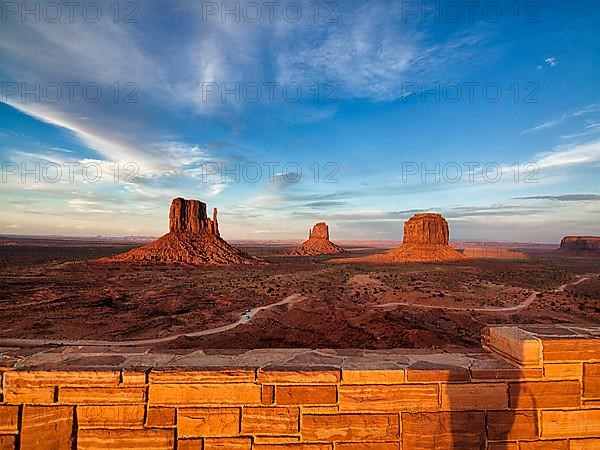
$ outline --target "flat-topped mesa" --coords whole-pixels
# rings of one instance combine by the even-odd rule
[[[415,262],[433,262],[452,261],[464,259],[466,256],[449,245],[449,229],[448,224],[441,214],[427,213],[424,213],[415,215],[405,222],[404,229],[403,245],[383,255],[375,255],[363,259],[371,261],[394,263]]]
[[[566,256],[587,257],[591,257],[595,258],[600,257],[600,236],[566,236],[561,241],[560,248],[556,250],[557,254]]]
[[[217,207],[213,211],[213,219],[208,218],[207,211],[207,207],[206,203],[196,200],[186,200],[182,198],[177,198],[172,201],[169,216],[169,231],[175,233],[185,233],[198,234],[207,232],[216,236],[219,236],[217,217]]]
[[[230,245],[220,237],[217,215],[217,208],[213,208],[213,215],[212,219],[208,217],[206,204],[197,200],[188,200],[181,198],[175,198],[171,204],[169,214],[169,233],[153,242],[120,255],[106,259],[112,261],[145,261],[168,262],[186,262],[192,264],[248,264],[265,262],[257,258],[253,257]]]
[[[565,236],[561,241],[560,247],[563,248],[575,250],[600,250],[600,236]]]
[[[344,252],[342,248],[333,243],[329,239],[329,230],[328,225],[324,222],[316,223],[310,231],[309,229],[309,239],[291,252],[291,255],[298,256],[311,256],[332,254],[336,254]]]
[[[422,213],[415,215],[404,224],[404,231],[403,244],[431,244],[448,245],[449,241],[449,231],[448,224],[441,214],[427,213]]]

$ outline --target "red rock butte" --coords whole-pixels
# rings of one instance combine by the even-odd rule
[[[404,230],[403,245],[384,255],[379,255],[379,260],[390,262],[427,262],[450,261],[465,259],[465,256],[449,245],[449,229],[448,224],[441,214],[425,213],[415,215],[404,224]]]
[[[220,237],[216,208],[214,208],[212,219],[208,217],[206,204],[197,200],[186,200],[182,198],[177,198],[172,201],[169,216],[169,233],[151,243],[108,259],[112,261],[146,261],[169,262],[184,262],[192,264],[249,264],[262,262],[262,260],[251,256],[230,245]]]
[[[342,248],[333,243],[329,239],[329,230],[328,226],[324,221],[319,223],[315,224],[311,231],[309,229],[309,239],[291,252],[291,255],[300,256],[311,256],[343,253],[345,251]]]
[[[560,248],[558,252],[567,256],[600,257],[600,236],[566,236],[561,241]]]

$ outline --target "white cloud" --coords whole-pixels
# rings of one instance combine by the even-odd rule
[[[540,169],[549,168],[559,168],[567,166],[579,166],[583,165],[596,166],[600,163],[600,141],[595,141],[589,143],[577,145],[565,148],[561,148],[554,151],[538,154],[536,164]]]
[[[528,129],[523,130],[520,134],[527,134],[544,130],[557,126],[566,122],[571,119],[579,117],[598,112],[600,111],[600,104],[591,104],[582,108],[576,109],[563,114],[559,117],[548,121]]]
[[[227,185],[226,183],[219,183],[215,184],[211,184],[209,187],[209,195],[212,196],[216,196],[223,192],[226,189]]]

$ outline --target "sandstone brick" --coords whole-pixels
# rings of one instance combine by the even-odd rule
[[[434,384],[416,385],[400,385],[340,386],[339,393],[340,410],[346,411],[433,411],[438,409],[438,385]]]
[[[337,404],[337,390],[335,386],[322,385],[324,386],[276,386],[275,393],[275,403],[279,405],[314,405]]]
[[[254,436],[254,442],[255,446],[258,444],[291,444],[299,442],[299,437],[291,436],[280,437],[278,436]]]
[[[569,450],[569,442],[565,440],[560,440],[558,441],[548,441],[526,442],[520,442],[519,447],[520,450]]]
[[[239,434],[240,430],[240,416],[241,412],[239,408],[183,408],[178,410],[177,422],[178,436],[184,438],[202,437],[211,436],[235,436]]]
[[[269,405],[274,403],[275,399],[275,386],[269,385],[264,385],[262,386],[261,397],[261,403],[265,405]]]
[[[54,386],[118,386],[120,379],[120,374],[118,370],[107,371],[25,371],[20,370],[16,371],[10,371],[5,374],[5,382],[7,386],[24,386],[31,387]]]
[[[16,446],[16,437],[14,436],[0,436],[0,450],[15,450]]]
[[[19,410],[19,406],[12,406],[0,405],[0,434],[15,434],[18,432]]]
[[[596,360],[600,359],[600,339],[545,339],[543,342],[543,355],[544,361],[577,361]]]
[[[493,380],[500,381],[531,379],[539,379],[543,378],[543,368],[514,368],[512,369],[483,369],[471,370],[471,378],[474,382],[483,381],[491,381]]]
[[[442,409],[447,410],[474,410],[503,409],[508,407],[508,402],[507,385],[503,383],[479,383],[475,384],[442,384]]]
[[[149,375],[149,383],[162,383],[171,384],[180,383],[184,384],[195,383],[227,383],[231,382],[240,383],[246,382],[253,383],[255,379],[255,371],[248,369],[229,369],[207,370],[188,370],[177,368],[169,369],[153,370]]]
[[[223,405],[252,405],[261,403],[261,386],[253,384],[242,384],[231,383],[227,384],[151,384],[149,388],[149,401],[151,404],[164,405],[208,405],[212,404]]]
[[[494,326],[484,329],[482,334],[483,346],[502,358],[516,363],[522,367],[542,367],[542,345],[541,340],[529,333],[516,327],[504,326]]]
[[[519,444],[515,442],[488,442],[488,445],[487,450],[519,450]]]
[[[78,450],[95,450],[118,449],[141,450],[173,450],[175,443],[175,435],[173,430],[103,430],[83,429],[78,432],[77,445]]]
[[[250,450],[252,445],[252,440],[248,437],[241,437],[237,438],[208,438],[204,440],[204,450]]]
[[[600,436],[600,410],[580,410],[578,411],[543,411],[541,423],[542,433],[543,438],[547,439],[558,438],[575,438],[596,437]]]
[[[267,444],[258,444],[253,446],[253,450],[331,450],[332,448],[330,444],[309,444],[299,443],[297,444],[273,444],[275,445]]]
[[[377,443],[361,443],[357,442],[355,443],[340,443],[335,445],[335,450],[400,450],[401,446],[399,442]]]
[[[535,382],[509,383],[509,403],[511,408],[516,408],[520,409],[535,408],[574,407],[579,406],[581,402],[581,386],[579,381],[564,381],[562,382]]]
[[[177,450],[202,450],[203,448],[203,440],[201,439],[178,439],[177,444]]]
[[[302,415],[300,428],[302,440],[309,441],[325,441],[338,442],[367,441],[371,440],[378,441],[387,441],[399,439],[400,435],[399,417],[395,414],[339,414],[337,415]]]
[[[404,383],[406,378],[404,370],[368,370],[342,369],[342,378],[341,382],[344,384],[400,384]]]
[[[258,408],[252,407],[248,407],[243,409],[242,418],[242,432],[250,434],[293,434],[299,432],[299,408],[265,407]]]
[[[303,384],[322,383],[328,384],[340,382],[340,370],[291,370],[275,370],[261,370],[257,372],[257,381],[262,384],[271,383],[299,383]]]
[[[518,440],[539,439],[538,420],[536,411],[491,411],[487,413],[487,431],[489,440]]]
[[[72,450],[72,437],[74,411],[73,407],[63,406],[34,406],[24,405],[20,438],[20,449],[23,450]]]
[[[326,406],[307,406],[301,405],[301,414],[336,414],[340,412],[338,405]]]
[[[19,386],[12,385],[10,386],[6,386],[3,393],[5,403],[18,404],[50,404],[54,403],[55,395],[55,388],[51,386],[34,388],[35,387]]]
[[[144,424],[145,407],[142,403],[138,405],[117,405],[87,406],[83,405],[77,407],[77,419],[79,428],[142,428]]]
[[[471,377],[472,381],[487,380],[510,380],[539,379],[543,377],[543,368],[528,368],[518,367],[496,358],[491,359],[475,359],[470,369]]]
[[[167,428],[174,427],[176,423],[176,409],[172,407],[150,407],[147,409],[146,422],[146,426],[149,428]]]
[[[455,381],[457,382],[470,380],[470,375],[469,370],[463,367],[437,363],[433,363],[426,361],[420,361],[413,364],[406,371],[407,377],[407,381],[412,382],[448,382]]]
[[[104,388],[60,387],[58,393],[58,399],[60,403],[75,404],[112,404],[135,403],[141,403],[145,402],[145,388],[138,387]]]
[[[600,438],[595,439],[570,440],[570,450],[596,450],[600,448]]]
[[[584,364],[583,377],[583,388],[584,386],[583,396],[586,398],[600,398],[600,363],[593,364],[587,363]]]
[[[544,378],[549,379],[563,380],[572,379],[582,379],[582,363],[559,363],[557,364],[544,364]]]
[[[485,416],[483,412],[442,412],[438,413],[402,413],[402,448],[411,450],[448,449],[474,449],[481,448],[485,440]]]
[[[136,386],[141,387],[146,385],[147,375],[145,371],[137,371],[123,370],[121,374],[121,380],[120,385],[125,386],[132,387]]]

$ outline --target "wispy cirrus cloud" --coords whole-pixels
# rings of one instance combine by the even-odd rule
[[[535,164],[541,169],[555,169],[570,166],[584,166],[595,167],[600,164],[600,140],[569,146],[561,146],[554,150],[537,154]]]
[[[533,127],[526,129],[521,132],[523,135],[541,131],[555,127],[564,123],[574,118],[585,116],[591,114],[600,112],[600,104],[595,103],[586,106],[582,108],[575,109],[563,114],[556,118],[552,119]]]
[[[600,195],[596,194],[565,194],[563,195],[545,195],[533,196],[517,197],[513,197],[514,199],[523,200],[546,200],[566,202],[596,201],[600,201]]]

